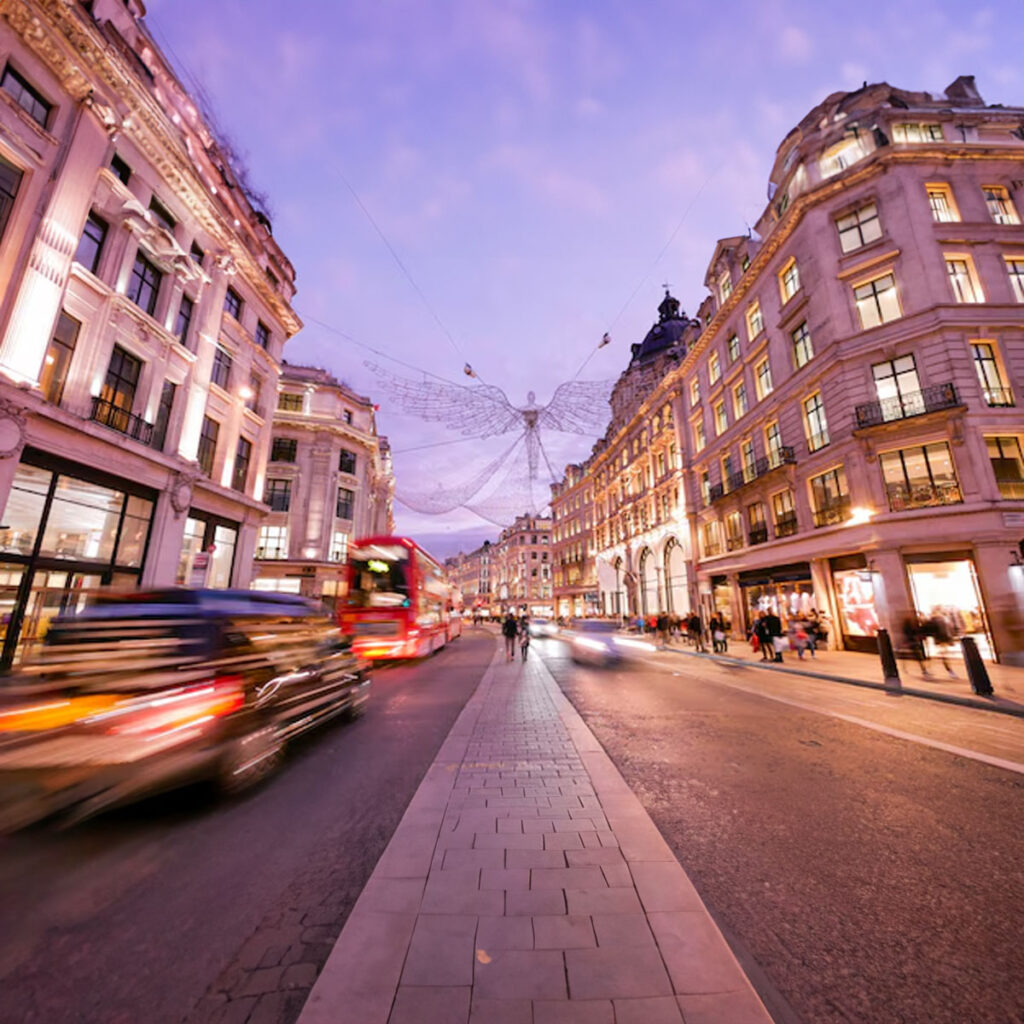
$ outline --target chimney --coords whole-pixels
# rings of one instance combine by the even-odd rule
[[[973,75],[961,75],[945,89],[946,99],[963,101],[967,105],[983,106],[984,103],[977,89]]]

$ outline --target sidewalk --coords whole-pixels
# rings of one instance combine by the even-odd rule
[[[507,665],[501,649],[452,729],[357,902],[299,1018],[299,1024],[721,1024],[770,1024],[770,1019],[683,870],[645,811],[537,655]]]
[[[955,677],[950,677],[940,662],[934,659],[929,662],[930,676],[923,676],[919,664],[913,660],[897,659],[902,692],[955,703],[1024,716],[1024,668],[985,663],[994,692],[994,697],[983,697],[973,693],[962,658],[958,654],[949,660],[954,669]],[[720,661],[732,661],[771,671],[782,671],[886,689],[879,655],[847,651],[818,650],[814,658],[807,651],[801,660],[795,651],[784,651],[782,664],[763,661],[747,642],[730,640],[727,653],[698,655],[694,648],[676,640],[663,650],[699,657],[708,657]]]

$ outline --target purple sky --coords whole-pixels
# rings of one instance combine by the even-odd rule
[[[287,360],[324,366],[382,404],[378,426],[393,440],[399,489],[459,483],[505,448],[512,436],[403,454],[403,449],[458,436],[397,414],[364,364],[369,353],[307,320],[321,319],[360,342],[458,382],[465,359],[519,405],[533,389],[543,404],[610,330],[613,342],[591,360],[584,378],[614,378],[655,318],[663,280],[692,314],[703,297],[705,267],[718,238],[742,232],[759,217],[774,151],[790,128],[829,93],[880,80],[938,93],[959,74],[973,74],[987,103],[1024,104],[1024,24],[1018,0],[980,6],[922,0],[844,4],[763,0],[717,4],[656,0],[407,0],[291,0],[148,0],[148,26],[173,61],[204,88],[224,129],[246,157],[254,184],[269,195],[275,235],[298,270],[297,308],[308,324],[286,349]],[[443,554],[498,532],[469,512],[423,517],[396,504],[398,526]],[[352,197],[346,178],[376,220],[460,351],[456,351]],[[587,456],[593,439],[553,434],[550,447],[556,467]],[[685,213],[684,225],[656,266],[654,261]]]

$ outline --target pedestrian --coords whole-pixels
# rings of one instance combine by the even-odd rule
[[[656,626],[662,648],[667,647],[669,640],[669,632],[670,624],[668,615],[663,612],[656,617]]]
[[[514,661],[515,651],[515,642],[518,630],[517,622],[511,611],[507,611],[502,623],[502,633],[505,639],[506,657],[506,661]]]
[[[790,630],[790,648],[796,650],[800,660],[803,660],[804,654],[809,645],[809,638],[808,625],[805,619],[796,619],[791,623]]]
[[[755,650],[759,649],[761,653],[761,661],[767,661],[773,660],[774,652],[772,644],[772,637],[767,622],[767,613],[761,610],[754,625],[754,635],[758,642],[757,648]]]
[[[926,632],[925,625],[917,615],[910,615],[904,621],[902,628],[905,648],[909,653],[919,664],[923,677],[931,676],[927,665],[928,657],[925,642]]]
[[[765,628],[768,635],[774,662],[783,662],[782,654],[784,646],[783,632],[781,620],[774,610],[769,609],[765,616]]]
[[[696,651],[700,653],[704,653],[702,622],[698,612],[693,611],[690,616],[688,622],[688,632]]]
[[[937,655],[950,677],[956,678],[956,674],[949,661],[950,653],[949,648],[955,642],[955,638],[951,621],[941,610],[935,610],[927,624],[927,635],[933,639],[936,646]]]
[[[521,656],[525,662],[527,655],[530,642],[530,634],[529,619],[527,615],[523,614],[520,618],[518,624],[518,633],[520,646]]]

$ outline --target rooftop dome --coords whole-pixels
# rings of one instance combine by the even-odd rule
[[[683,334],[689,324],[689,320],[681,309],[678,300],[671,296],[666,287],[665,295],[658,308],[659,320],[651,328],[642,343],[633,346],[632,362],[644,361],[680,343]]]

